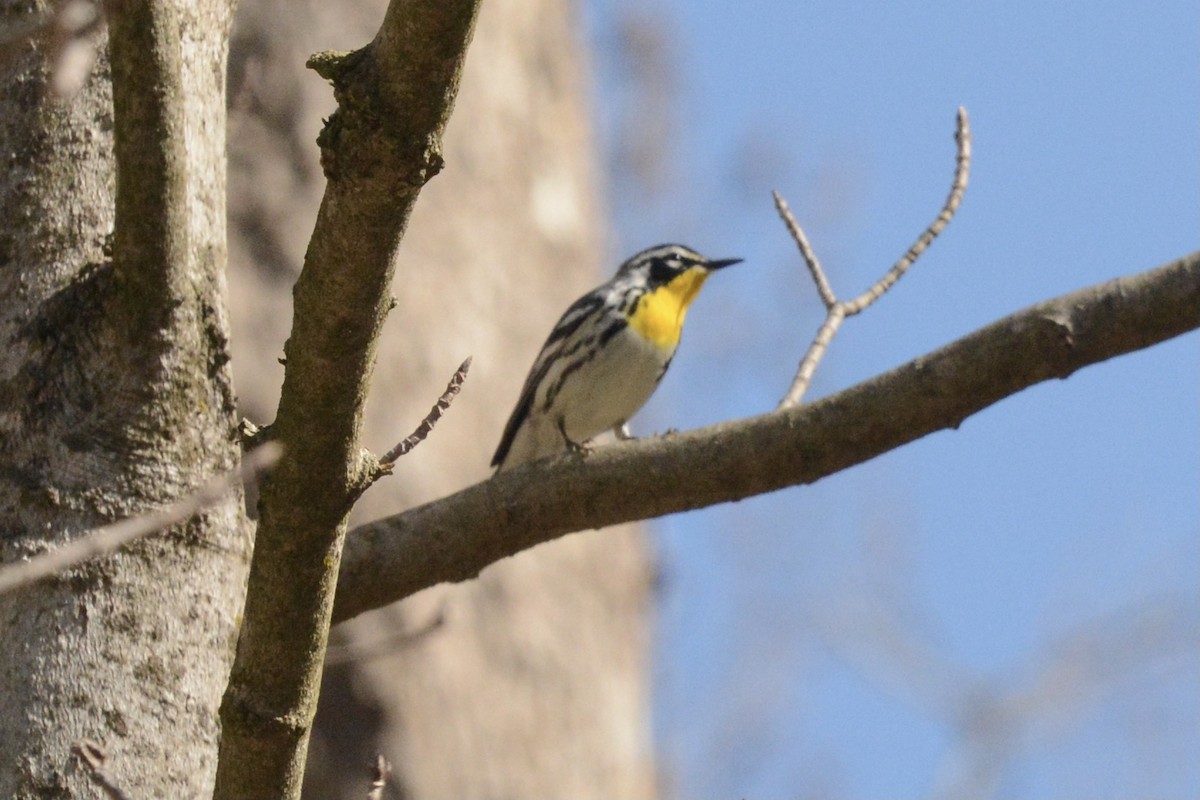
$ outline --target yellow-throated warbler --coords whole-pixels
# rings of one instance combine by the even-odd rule
[[[578,446],[604,431],[613,430],[619,438],[629,438],[624,424],[650,398],[676,352],[687,309],[712,271],[737,263],[742,259],[710,260],[682,245],[660,245],[640,252],[621,265],[614,278],[575,301],[560,318],[533,364],[491,463],[501,470]]]

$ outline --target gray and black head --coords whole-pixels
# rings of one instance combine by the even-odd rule
[[[664,244],[649,248],[638,253],[622,264],[617,273],[617,278],[630,277],[644,272],[647,285],[651,289],[665,285],[692,268],[699,267],[709,272],[742,262],[739,258],[711,260],[684,245],[674,244]]]

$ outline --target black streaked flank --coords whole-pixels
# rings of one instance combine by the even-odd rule
[[[595,356],[597,349],[590,346],[595,341],[595,337],[590,337],[571,349],[571,353],[585,345],[589,346],[588,353],[586,357],[578,359],[564,368],[553,385],[547,390],[544,409],[549,410],[555,397],[559,394],[569,376],[583,366],[591,361]]]
[[[612,338],[629,325],[627,318],[620,318],[610,322],[608,326],[600,335],[598,341],[598,345],[601,349],[605,347]]]
[[[546,341],[543,348],[555,342],[566,338],[575,332],[590,317],[592,312],[604,306],[605,298],[591,293],[578,299],[564,313]]]

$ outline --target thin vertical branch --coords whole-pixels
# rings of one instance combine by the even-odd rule
[[[835,302],[829,309],[826,317],[800,363],[796,376],[787,396],[779,405],[780,409],[798,405],[810,385],[816,369],[846,317],[845,307],[841,302]]]
[[[338,106],[317,138],[327,185],[302,270],[295,287],[293,325],[285,350],[285,375],[271,437],[282,444],[285,452],[262,492],[243,623],[221,713],[222,733],[214,797],[220,800],[299,797],[307,747],[318,696],[347,516],[354,502],[375,476],[379,462],[364,455],[360,439],[367,386],[374,364],[378,338],[387,313],[396,252],[421,189],[442,168],[441,139],[452,109],[480,0],[391,0],[374,41],[351,53],[317,53],[308,65],[332,83]]]
[[[183,84],[181,10],[173,4],[156,0],[152,2],[107,2],[106,7],[113,78],[114,152],[117,163],[113,264],[120,278],[128,328],[126,335],[136,354],[146,353],[149,369],[159,364],[159,354],[151,349],[166,316],[175,308],[187,280],[190,206],[183,97],[187,90]]]

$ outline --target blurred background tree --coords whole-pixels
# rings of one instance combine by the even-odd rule
[[[495,565],[469,584],[431,589],[403,603],[362,616],[336,629],[310,756],[306,793],[322,797],[361,797],[375,752],[393,763],[392,783],[410,798],[559,797],[650,798],[654,772],[650,747],[648,638],[650,566],[643,532],[631,527],[617,531],[575,535]],[[424,190],[400,251],[394,309],[385,330],[367,413],[366,440],[383,450],[409,433],[465,355],[475,356],[467,386],[434,434],[359,502],[355,517],[362,522],[446,495],[488,476],[488,461],[528,368],[558,313],[611,270],[608,230],[590,116],[591,79],[578,6],[544,0],[501,0],[484,4],[445,145],[447,169]],[[296,279],[324,186],[314,139],[333,102],[327,84],[301,67],[309,54],[324,48],[354,48],[374,35],[385,4],[381,1],[299,5],[283,0],[253,0],[241,4],[231,54],[230,226],[235,378],[243,407],[251,420],[270,421],[283,372],[277,361],[291,322],[290,287]]]

